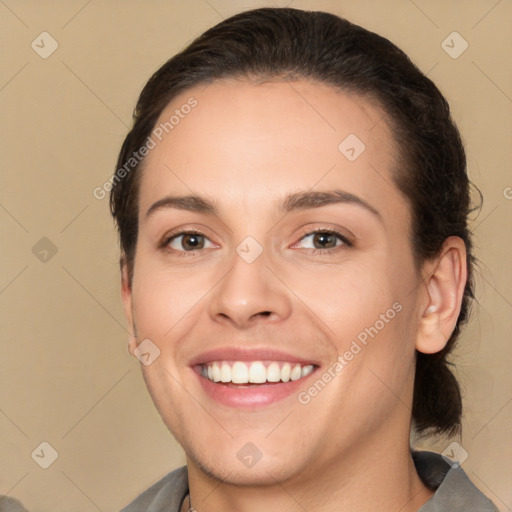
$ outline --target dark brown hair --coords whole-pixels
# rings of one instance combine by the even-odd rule
[[[225,78],[251,78],[280,77],[288,80],[307,79],[320,82],[376,100],[383,110],[397,142],[400,165],[394,176],[395,183],[409,201],[412,214],[411,243],[418,269],[424,261],[438,255],[444,240],[451,235],[458,236],[465,242],[468,256],[468,277],[460,314],[454,331],[443,351],[433,354],[417,353],[412,418],[418,433],[454,433],[460,428],[462,405],[459,386],[448,365],[447,358],[468,315],[473,292],[473,259],[471,238],[467,223],[470,206],[470,185],[466,171],[465,153],[458,130],[452,120],[447,102],[436,86],[416,67],[404,53],[387,39],[329,13],[305,11],[287,8],[261,8],[240,13],[211,28],[163,65],[150,79],[142,91],[134,113],[134,123],[123,144],[116,167],[119,171],[132,157],[132,168],[112,186],[110,200],[111,211],[119,230],[122,255],[121,264],[127,266],[131,282],[137,239],[138,213],[138,191],[141,171],[139,162],[133,159],[150,135],[162,111],[175,96],[191,87]]]

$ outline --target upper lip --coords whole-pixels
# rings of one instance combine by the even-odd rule
[[[203,364],[214,361],[259,361],[263,360],[280,361],[304,364],[310,364],[319,366],[319,362],[315,360],[309,359],[276,349],[272,348],[256,348],[224,347],[203,352],[192,358],[189,364],[192,366]]]

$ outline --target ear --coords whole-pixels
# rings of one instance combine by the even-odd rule
[[[442,247],[440,254],[429,266],[424,282],[426,293],[426,299],[422,307],[416,343],[416,349],[420,352],[429,354],[441,351],[446,345],[455,327],[460,311],[467,278],[467,270],[466,249],[464,241],[458,237],[453,236],[446,239]]]
[[[133,316],[132,289],[129,277],[128,267],[125,256],[123,255],[120,262],[121,270],[121,295],[124,312],[128,327],[132,334],[129,335],[128,348],[131,355],[134,355],[134,351],[137,346],[136,331]]]

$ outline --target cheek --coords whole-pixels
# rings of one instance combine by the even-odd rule
[[[400,381],[407,377],[414,358],[414,306],[411,302],[415,295],[410,293],[415,274],[413,266],[404,261],[398,262],[392,258],[372,257],[370,262],[361,260],[341,266],[318,270],[312,273],[295,272],[303,277],[290,282],[295,292],[329,329],[328,335],[338,355],[343,358],[343,366],[347,365],[348,375],[356,376],[362,369],[371,382],[376,379],[375,374],[383,377],[390,385],[400,387]],[[373,370],[374,374],[367,374],[367,369]]]
[[[193,316],[194,311],[201,303],[209,284],[203,273],[182,272],[162,266],[152,268],[143,262],[143,258],[140,258],[141,264],[135,269],[133,287],[133,300],[138,336],[153,337],[160,339],[174,332],[178,325],[184,322],[186,323],[189,316]]]
[[[400,289],[390,276],[389,265],[369,257],[343,261],[339,264],[287,269],[286,281],[298,299],[317,315],[330,330],[330,337],[344,341],[354,338],[361,332],[379,322],[378,326],[382,327],[380,317],[389,310],[386,320],[394,318],[396,313],[392,305],[399,299]]]

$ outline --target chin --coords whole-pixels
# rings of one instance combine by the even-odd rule
[[[195,457],[188,457],[189,465],[191,460],[200,470],[211,478],[219,482],[230,485],[239,486],[270,486],[287,480],[292,477],[295,471],[292,465],[295,462],[290,460],[288,464],[282,460],[273,462],[269,461],[260,460],[252,467],[248,468],[244,468],[242,464],[237,462],[233,463],[233,459],[219,461],[217,458],[215,462],[209,461],[199,460]]]

